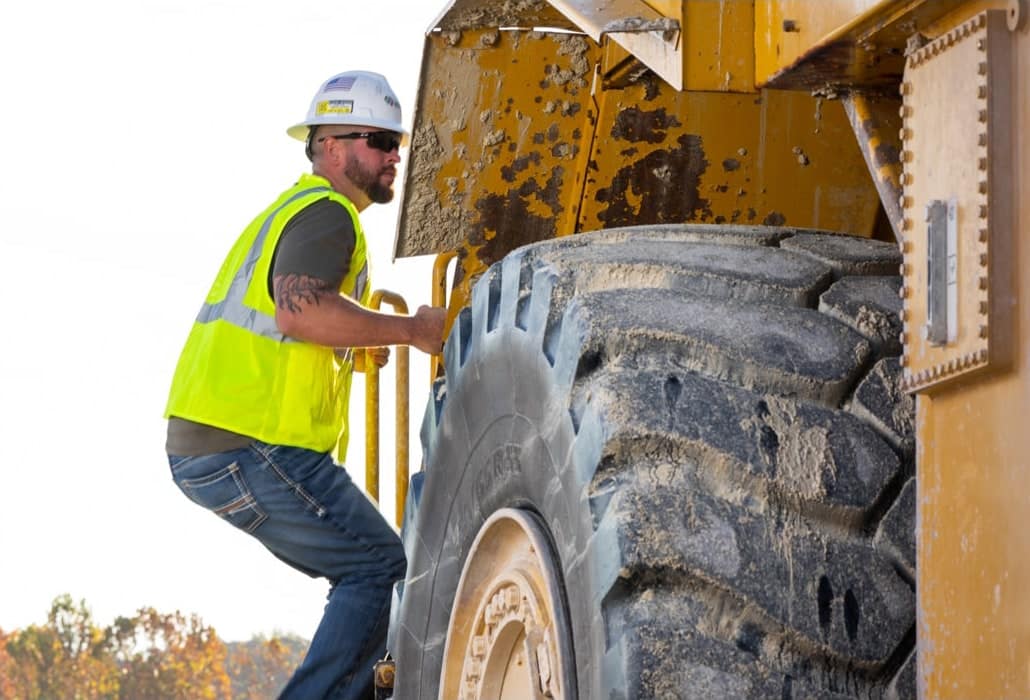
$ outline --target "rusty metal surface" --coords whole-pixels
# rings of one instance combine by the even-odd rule
[[[900,129],[902,121],[900,113],[901,101],[899,96],[879,95],[871,96],[853,91],[842,99],[845,112],[854,132],[880,197],[880,201],[897,241],[902,239],[902,213],[900,199],[902,192],[901,178],[902,174]]]
[[[571,23],[546,0],[506,0],[502,3],[491,0],[453,0],[446,7],[434,23],[434,28],[447,32],[504,27],[520,27],[525,28],[544,27],[574,30],[575,26]]]
[[[677,6],[666,8],[669,14],[663,14],[642,0],[551,0],[552,4],[599,45],[608,37],[676,88],[681,89],[684,85],[684,75],[683,42],[681,34],[681,9]]]
[[[756,3],[756,80],[759,85],[784,89],[800,89],[838,95],[853,88],[891,90],[899,81],[904,68],[904,55],[910,38],[929,31],[933,23],[969,2],[962,0],[836,0],[832,2],[809,2],[805,0],[767,0]]]
[[[458,35],[440,33],[429,36],[413,136],[413,147],[406,178],[396,254],[406,256],[455,250],[466,240],[484,262],[492,262],[517,245],[573,231],[577,196],[584,169],[579,157],[589,148],[591,103],[590,88],[599,51],[596,44],[581,35],[485,29],[464,31]]]
[[[655,80],[602,94],[598,123],[577,230],[588,230],[638,224],[693,222],[784,225],[822,228],[871,236],[879,201],[840,103],[821,100],[806,95],[774,91],[750,94],[696,92],[680,94]]]
[[[608,0],[604,3],[593,0],[551,0],[552,5],[575,24],[579,29],[599,43],[604,35],[620,33],[673,33],[669,38],[673,38],[680,28],[678,18],[668,17],[641,0]]]
[[[494,19],[479,4],[457,2],[440,22],[452,28],[428,36],[395,252],[399,257],[463,249],[461,279],[467,279],[518,245],[583,230],[639,223],[700,221],[815,226],[870,236],[878,209],[861,158],[853,137],[839,102],[777,92],[675,91],[652,74],[630,70],[622,81],[595,80],[595,71],[610,68],[612,53],[584,35],[467,28]],[[685,3],[688,33],[699,36],[706,22],[701,3]],[[712,39],[697,50],[719,56],[721,45],[732,46],[723,32],[708,31]],[[727,25],[741,32],[752,17],[739,2],[729,2],[737,17]],[[691,79],[714,89],[716,77],[708,66]],[[738,90],[751,79],[745,75],[738,84],[730,74],[722,90]],[[515,3],[524,13],[539,3]],[[733,60],[748,62],[746,51]]]
[[[470,28],[461,32],[438,32],[428,38],[396,250],[399,257],[458,250],[459,262],[450,305],[453,313],[467,300],[470,286],[483,269],[519,245],[584,230],[639,224],[677,222],[743,223],[816,227],[870,236],[876,226],[878,199],[840,103],[792,93],[677,92],[652,74],[637,72],[618,84],[603,81],[613,43],[603,49],[587,36]]]
[[[754,92],[755,45],[749,38],[754,34],[755,10],[753,0],[723,0],[717,3],[706,0],[671,0],[667,2],[649,2],[669,19],[678,23],[679,33],[669,36],[676,39],[675,43],[664,41],[663,37],[653,36],[650,47],[641,37],[626,38],[613,34],[614,41],[606,41],[602,74],[607,84],[623,86],[639,78],[648,66],[676,90],[727,92]],[[598,33],[587,31],[596,41]],[[630,80],[622,79],[628,73]]]

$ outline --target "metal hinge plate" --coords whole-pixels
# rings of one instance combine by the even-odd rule
[[[1011,236],[1011,202],[1008,194],[1011,111],[1008,100],[1010,38],[1004,12],[992,11],[980,14],[909,54],[902,86],[902,210],[903,388],[913,392],[944,385],[998,361],[999,298],[1010,292],[1002,285],[1004,261],[997,258]]]

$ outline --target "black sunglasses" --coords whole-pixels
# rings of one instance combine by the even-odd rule
[[[401,144],[401,135],[390,131],[378,131],[376,132],[363,132],[347,134],[332,135],[319,138],[318,141],[321,142],[327,138],[331,138],[340,140],[365,139],[369,147],[388,153],[398,149]]]

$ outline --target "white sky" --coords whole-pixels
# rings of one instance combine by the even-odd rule
[[[345,69],[369,69],[385,74],[400,97],[409,126],[419,70],[423,31],[443,7],[444,0],[304,3],[268,0],[44,0],[5,3],[0,11],[0,288],[4,302],[0,397],[0,624],[5,631],[44,621],[53,597],[66,592],[88,602],[100,626],[147,605],[164,612],[197,613],[226,640],[245,639],[256,633],[291,632],[310,638],[320,617],[328,584],[289,569],[251,539],[188,502],[171,481],[164,453],[163,409],[174,364],[193,318],[226,251],[249,220],[308,167],[301,144],[285,136],[284,128],[300,120],[321,81]],[[374,285],[403,293],[411,308],[429,301],[429,260],[390,262],[398,207],[394,204],[368,208],[362,218],[372,248]],[[417,468],[420,450],[416,440],[429,378],[426,356],[412,350],[412,469]],[[351,474],[363,484],[362,388],[352,394]],[[384,371],[383,431],[391,427],[389,371]],[[392,448],[383,446],[382,466],[392,467]],[[383,503],[392,504],[392,491],[384,484]]]

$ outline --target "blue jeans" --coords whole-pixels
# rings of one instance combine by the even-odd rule
[[[405,574],[406,562],[400,539],[373,504],[328,454],[256,441],[244,448],[197,457],[168,456],[174,481],[190,500],[208,509],[237,528],[258,538],[277,558],[313,577],[325,577],[331,585],[324,614],[304,659],[279,698],[348,700],[373,697],[373,664],[384,656],[392,585]]]

